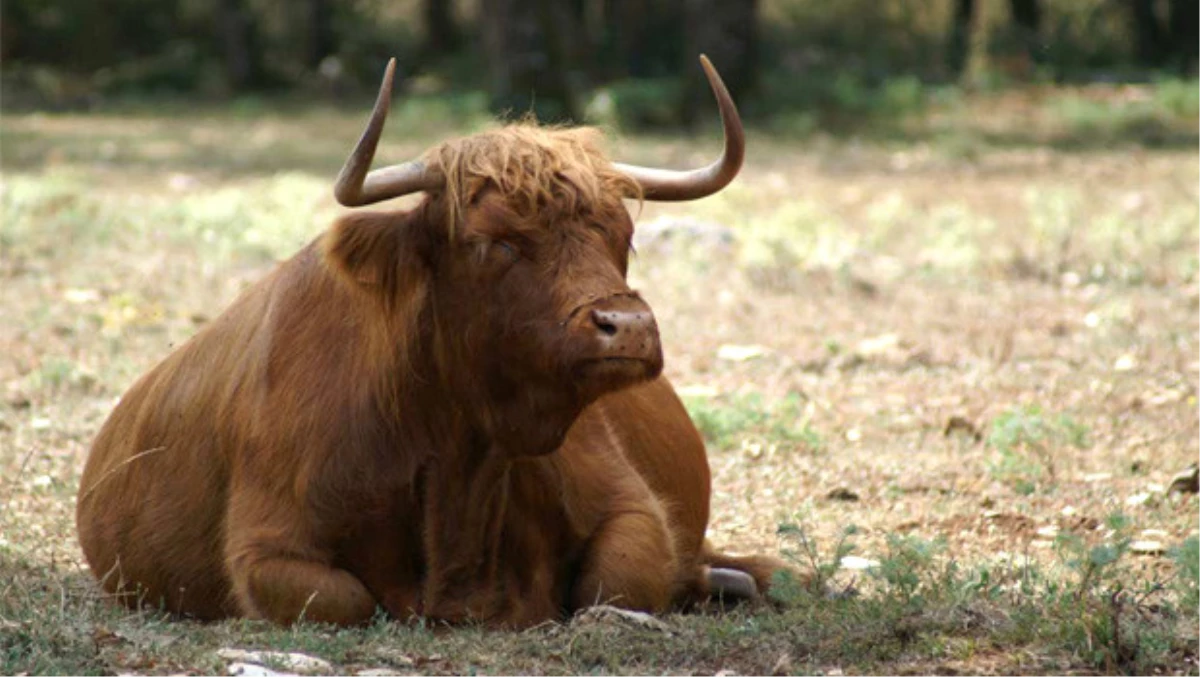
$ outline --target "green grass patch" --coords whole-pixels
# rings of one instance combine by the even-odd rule
[[[784,552],[801,568],[814,574],[811,584],[799,585],[785,572],[773,592],[778,600],[791,608],[803,608],[819,619],[821,630],[839,638],[843,660],[957,660],[969,660],[979,649],[1003,645],[1010,654],[1017,648],[1034,662],[1032,666],[1073,665],[1107,673],[1145,674],[1196,670],[1196,537],[1191,537],[1174,549],[1176,567],[1169,580],[1146,580],[1134,574],[1127,517],[1115,513],[1108,519],[1109,535],[1098,543],[1071,536],[1060,538],[1055,561],[1045,565],[1029,560],[1016,565],[1010,560],[964,566],[946,555],[943,543],[909,535],[888,534],[885,550],[876,557],[849,585],[844,558],[854,551],[855,527],[845,529],[837,543],[824,556],[803,527],[794,523],[781,525],[780,534],[794,546]],[[857,643],[864,632],[874,634],[869,647]]]
[[[762,445],[811,452],[821,451],[823,443],[822,437],[811,422],[812,413],[800,395],[793,393],[772,402],[757,392],[728,394],[714,398],[696,397],[685,397],[684,402],[693,421],[708,443],[719,449],[725,450],[752,445]]]
[[[1065,414],[1048,414],[1039,407],[1032,405],[1007,410],[995,418],[987,438],[987,444],[997,455],[989,464],[989,472],[997,479],[1011,484],[1018,493],[1029,494],[1039,489],[1053,486],[1057,480],[1056,456],[1059,449],[1065,446],[1084,449],[1090,446],[1088,428]]]

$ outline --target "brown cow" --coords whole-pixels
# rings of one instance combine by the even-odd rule
[[[77,520],[83,551],[104,588],[126,600],[205,619],[242,615],[287,623],[305,619],[352,625],[370,620],[379,606],[391,615],[525,627],[598,602],[654,612],[717,593],[743,597],[759,595],[778,566],[773,559],[722,557],[705,544],[711,482],[703,443],[662,371],[661,347],[652,311],[624,280],[633,227],[621,199],[688,200],[715,193],[733,179],[741,165],[745,142],[735,107],[711,65],[702,58],[725,122],[726,147],[721,159],[700,170],[677,172],[610,163],[597,149],[595,131],[519,124],[441,144],[418,161],[368,172],[388,108],[394,64],[389,64],[371,120],[338,179],[335,193],[342,204],[355,207],[423,190],[426,198],[411,211],[351,213],[241,296],[230,308],[136,383],[123,398],[96,438],[81,481]]]

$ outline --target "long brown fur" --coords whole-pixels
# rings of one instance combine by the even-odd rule
[[[661,351],[649,307],[624,283],[632,224],[620,200],[630,187],[601,154],[593,131],[544,129],[522,124],[441,145],[427,157],[448,176],[447,187],[408,212],[351,213],[247,291],[220,316],[138,381],[122,399],[95,440],[81,483],[77,520],[83,552],[103,587],[132,605],[145,604],[200,618],[247,616],[289,624],[301,618],[345,624],[365,623],[381,608],[391,615],[525,627],[601,601],[654,612],[708,596],[708,566],[746,570],[763,591],[778,564],[766,558],[726,559],[705,545],[711,479],[702,441],[661,370]],[[626,321],[614,339],[606,321]]]
[[[621,195],[641,195],[640,184],[614,169],[601,150],[602,135],[596,128],[584,127],[569,129],[538,126],[532,119],[439,144],[424,154],[425,163],[445,177],[445,201],[448,207],[451,232],[462,219],[467,206],[486,186],[496,189],[510,207],[523,217],[548,210],[555,214],[575,214],[619,208]]]

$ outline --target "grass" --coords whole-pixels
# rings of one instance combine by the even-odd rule
[[[257,101],[229,110],[167,106],[85,114],[6,114],[0,121],[0,299],[0,673],[223,673],[220,647],[297,651],[325,658],[341,673],[373,668],[426,673],[794,673],[1197,672],[1197,497],[1165,493],[1173,474],[1195,460],[1198,446],[1198,179],[1196,147],[1155,146],[1118,125],[1086,144],[1067,142],[1093,112],[1065,116],[1067,96],[1101,108],[1131,92],[1076,88],[1015,96],[1002,91],[925,104],[909,135],[853,138],[752,129],[744,175],[724,193],[696,203],[645,205],[637,220],[677,230],[639,243],[630,279],[655,308],[665,342],[667,369],[708,444],[714,484],[711,538],[722,549],[783,553],[820,584],[782,583],[777,606],[668,615],[666,632],[611,620],[554,624],[515,634],[378,622],[352,631],[307,624],[284,630],[246,621],[202,624],[118,609],[103,599],[84,568],[74,534],[73,502],[88,444],[120,394],[141,374],[216,315],[244,288],[319,232],[337,212],[328,187],[366,112],[300,108]],[[481,125],[469,101],[434,115],[430,103],[397,107],[380,156],[406,159],[435,140]],[[612,152],[626,162],[694,166],[716,152],[717,140],[665,136],[620,137]],[[1161,119],[1196,128],[1192,90],[1161,85],[1131,91]]]
[[[777,402],[768,404],[759,393],[733,394],[716,403],[704,397],[688,397],[685,403],[692,420],[710,445],[718,450],[727,450],[739,447],[753,454],[762,454],[764,445],[774,447],[784,445],[790,450],[819,451],[822,443],[821,436],[808,422],[811,412],[806,412],[801,397],[793,392]]]
[[[1031,494],[1037,490],[1039,482],[1053,485],[1057,474],[1054,459],[1060,449],[1067,445],[1083,450],[1089,447],[1086,427],[1078,423],[1068,415],[1048,416],[1036,405],[1001,412],[992,423],[992,429],[987,441],[989,446],[996,450],[998,457],[990,469],[992,476],[1012,483],[1018,493]]]

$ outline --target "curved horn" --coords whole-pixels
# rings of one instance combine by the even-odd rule
[[[365,130],[341,170],[335,184],[334,194],[340,204],[351,207],[367,205],[419,191],[433,190],[442,187],[442,177],[426,169],[422,162],[414,161],[382,168],[369,172],[389,109],[395,68],[395,58],[388,62],[375,105]]]
[[[738,173],[743,163],[745,147],[744,131],[735,105],[718,73],[706,56],[701,54],[700,61],[710,85],[717,100],[724,128],[725,145],[722,155],[713,163],[703,168],[687,171],[678,171],[614,163],[615,168],[635,180],[641,185],[645,199],[652,201],[684,201],[697,199],[716,193],[730,183]]]

